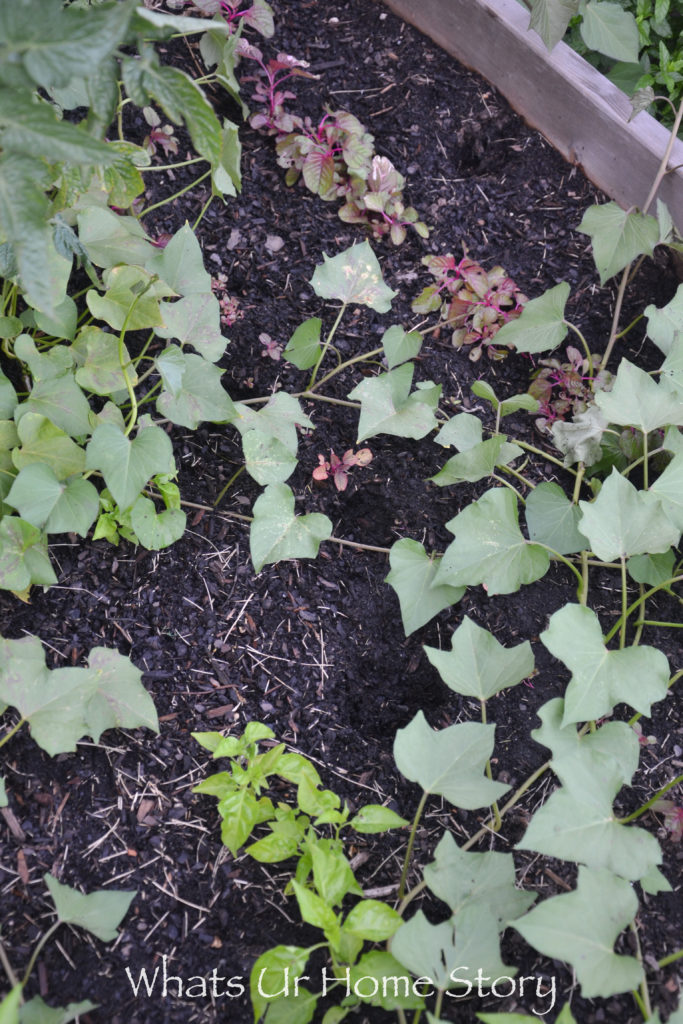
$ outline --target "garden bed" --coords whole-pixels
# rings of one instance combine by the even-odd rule
[[[116,647],[140,668],[159,715],[161,734],[107,732],[100,743],[80,742],[77,753],[49,759],[23,730],[5,751],[9,807],[0,819],[0,914],[2,937],[17,971],[27,963],[48,908],[41,879],[47,870],[76,887],[138,890],[117,941],[108,946],[65,929],[42,952],[29,989],[54,1005],[90,998],[103,1008],[81,1016],[89,1024],[165,1024],[252,1020],[247,996],[176,997],[177,985],[136,996],[128,976],[166,964],[173,976],[247,979],[255,958],[276,943],[312,945],[320,933],[300,923],[295,901],[282,895],[288,872],[227,854],[213,800],[191,791],[214,767],[189,734],[204,730],[242,731],[247,721],[264,721],[279,739],[313,759],[327,785],[352,805],[386,803],[410,820],[419,800],[418,788],[402,779],[392,757],[393,737],[421,708],[434,729],[479,716],[479,705],[445,688],[422,646],[444,647],[465,613],[507,645],[532,640],[538,675],[490,701],[490,718],[497,723],[495,777],[514,787],[543,762],[547,752],[528,737],[537,708],[565,688],[566,675],[538,639],[553,611],[575,598],[575,583],[561,565],[522,593],[491,598],[479,587],[406,639],[395,593],[384,581],[389,569],[386,554],[328,542],[316,560],[281,561],[254,574],[244,522],[261,489],[243,473],[210,510],[243,461],[238,436],[232,427],[206,424],[194,432],[172,428],[182,496],[192,502],[186,535],[160,552],[63,536],[50,546],[60,582],[24,604],[0,591],[3,637],[40,636],[52,667],[80,664],[93,646]],[[277,0],[274,48],[308,61],[319,82],[296,82],[297,108],[317,118],[324,103],[351,110],[375,137],[375,148],[407,175],[409,199],[433,230],[427,242],[412,233],[401,247],[373,241],[386,283],[398,292],[389,317],[354,308],[336,342],[343,359],[377,344],[388,324],[415,325],[410,303],[430,280],[419,259],[427,252],[467,252],[485,267],[501,264],[529,297],[566,280],[573,289],[567,313],[599,352],[610,330],[611,287],[601,291],[586,236],[575,230],[596,188],[515,115],[492,87],[371,0]],[[315,266],[363,236],[301,187],[286,188],[270,140],[243,127],[243,192],[234,200],[212,202],[197,230],[207,266],[239,304],[240,317],[231,328],[223,381],[234,401],[303,385],[301,372],[268,354],[262,333],[282,347],[303,318],[332,315],[310,287]],[[307,403],[316,431],[299,438],[299,465],[289,482],[306,512],[324,512],[333,521],[335,537],[385,549],[405,535],[443,552],[451,538],[443,524],[486,489],[486,482],[440,490],[426,481],[445,461],[438,446],[381,435],[370,440],[373,462],[352,472],[347,491],[311,479],[320,456],[356,447],[357,413],[342,406]],[[455,410],[484,409],[469,389],[480,376],[506,396],[527,390],[532,361],[512,352],[504,361],[470,361],[445,331],[428,334],[417,362],[418,379],[441,383]],[[644,774],[621,809],[626,814],[681,770],[681,706],[672,699],[657,704],[645,726]],[[650,968],[681,943],[681,891],[644,899],[638,926],[643,955]],[[393,833],[356,842],[357,872],[364,889],[389,895],[399,876],[405,836]],[[542,958],[513,931],[503,941],[503,959],[524,974],[556,979],[557,1009],[572,993],[572,974],[563,963]],[[428,862],[441,828],[470,835],[486,817],[433,801],[417,837],[416,862]],[[625,324],[649,301],[661,307],[673,297],[677,283],[664,256],[642,267],[626,300]],[[547,896],[573,888],[576,870],[565,862],[517,854],[525,886]],[[589,1001],[575,994],[571,1004],[578,1023],[634,1024],[641,1019],[629,994]],[[209,196],[201,184],[144,221],[153,235],[194,222]],[[446,1005],[443,1018],[474,1024],[476,1011],[544,1010],[543,1001],[487,996]],[[665,1016],[677,1003],[676,964],[649,973],[652,1004]],[[676,887],[683,853],[662,828],[661,815],[644,821],[663,840],[664,873]],[[512,849],[548,780],[504,820],[503,841]],[[620,614],[619,593],[606,573],[599,576],[601,614],[608,625]],[[649,369],[655,350],[636,329],[619,352]],[[530,416],[520,412],[506,420],[510,433],[546,447]],[[170,187],[154,174],[149,203],[191,182],[193,169],[182,168]],[[183,41],[166,47],[168,59],[192,70],[197,56]],[[330,395],[342,401],[360,378],[353,367],[335,379]],[[389,1011],[369,1007],[350,1020],[393,1021]],[[664,597],[651,618],[676,617],[676,602]],[[657,638],[676,670],[675,632]],[[211,91],[220,111],[236,115],[219,91]],[[538,472],[556,479],[558,468],[545,461]]]

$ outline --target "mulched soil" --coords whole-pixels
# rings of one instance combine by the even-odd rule
[[[445,646],[464,612],[508,643],[531,638],[540,674],[532,682],[490,701],[489,718],[497,723],[496,776],[513,786],[544,761],[547,752],[528,738],[538,707],[565,687],[568,677],[537,640],[551,613],[576,595],[562,568],[520,594],[491,599],[479,588],[406,640],[384,555],[327,543],[316,561],[282,562],[253,575],[246,527],[230,513],[249,514],[259,486],[241,474],[215,511],[191,510],[185,537],[160,553],[61,536],[51,547],[60,583],[24,605],[0,593],[3,636],[39,635],[52,665],[79,664],[96,644],[117,647],[141,668],[161,719],[161,735],[113,732],[50,760],[23,731],[12,741],[4,760],[11,806],[0,820],[1,936],[16,971],[22,970],[50,915],[42,878],[46,870],[87,891],[102,887],[139,891],[116,941],[108,946],[64,927],[42,953],[28,989],[54,1004],[89,998],[103,1007],[81,1018],[94,1024],[160,1024],[252,1020],[247,998],[176,998],[176,987],[136,998],[125,975],[168,962],[170,974],[247,978],[255,958],[275,943],[312,944],[319,934],[299,925],[295,901],[282,895],[288,872],[230,856],[222,846],[214,800],[191,793],[214,765],[189,735],[196,730],[233,729],[258,719],[320,767],[325,783],[353,806],[385,801],[410,819],[418,802],[418,788],[402,780],[392,760],[392,736],[422,708],[433,728],[478,716],[478,705],[449,692],[425,658],[421,645]],[[564,279],[573,286],[569,314],[599,351],[609,330],[612,288],[600,290],[585,236],[574,230],[596,190],[517,117],[491,87],[370,0],[275,0],[276,35],[266,52],[286,51],[309,61],[320,81],[297,83],[297,109],[318,118],[324,103],[352,110],[373,132],[377,152],[387,155],[408,178],[410,199],[434,230],[428,243],[413,236],[400,248],[375,243],[387,282],[400,291],[389,318],[358,308],[348,318],[337,343],[343,356],[375,346],[388,323],[415,324],[409,302],[429,280],[419,262],[423,253],[467,250],[487,267],[500,262],[531,297]],[[333,256],[361,236],[303,188],[286,188],[270,141],[244,126],[243,192],[224,205],[214,200],[198,230],[210,272],[222,274],[243,315],[231,329],[224,382],[234,400],[303,385],[303,374],[262,354],[261,332],[284,344],[301,320],[319,314],[332,321],[308,283],[323,251]],[[326,512],[340,538],[386,547],[405,535],[442,550],[451,537],[442,525],[488,485],[440,489],[424,482],[444,461],[437,446],[381,436],[371,440],[372,465],[353,471],[347,492],[310,480],[320,454],[341,453],[355,443],[355,412],[311,402],[316,431],[301,438],[299,466],[290,481],[302,510]],[[183,497],[211,507],[242,461],[239,439],[231,427],[205,425],[195,432],[172,429]],[[527,389],[530,364],[525,357],[473,364],[444,335],[429,334],[417,364],[418,379],[443,382],[444,393],[475,409],[468,385],[482,375],[504,395]],[[665,1018],[677,1001],[676,968],[657,971],[655,961],[679,947],[683,926],[680,892],[642,900],[639,931],[655,1005]],[[589,1002],[579,997],[565,965],[540,958],[515,932],[507,932],[501,955],[527,975],[557,978],[558,1006],[569,997],[578,1022],[634,1023],[640,1019],[630,995]],[[655,707],[635,789],[624,795],[623,809],[636,807],[681,768],[682,713],[673,698]],[[367,891],[397,884],[405,838],[357,841],[358,877]],[[427,863],[444,826],[461,838],[477,830],[483,814],[459,812],[432,800],[417,839],[415,865]],[[546,897],[573,886],[573,866],[523,854],[517,860],[523,883]],[[664,260],[642,269],[625,310],[625,323],[648,302],[668,302],[677,284]],[[207,197],[202,184],[146,221],[153,234],[194,222]],[[476,1011],[533,1010],[532,1001],[484,997],[447,1006],[444,1018],[472,1024]],[[551,783],[547,778],[504,823],[503,841],[510,849]],[[662,838],[666,876],[677,886],[683,849],[666,838],[660,820],[649,814],[642,822]],[[593,582],[603,624],[619,614],[619,595],[611,575]],[[162,184],[154,174],[150,202],[192,180],[191,167]],[[167,58],[192,71],[196,57],[185,43],[167,49]],[[652,355],[638,330],[624,353],[647,364]],[[533,420],[521,414],[508,420],[510,432],[534,440]],[[352,371],[336,379],[329,393],[343,399],[360,376]],[[370,1008],[350,1020],[394,1021],[394,1014]],[[675,665],[673,641],[656,636]],[[236,111],[213,93],[220,111],[234,117]],[[663,600],[655,618],[676,615]],[[633,951],[627,935],[617,948]],[[549,462],[537,472],[553,477]],[[440,908],[425,906],[434,921]]]

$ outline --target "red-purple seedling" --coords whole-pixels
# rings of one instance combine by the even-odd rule
[[[323,455],[318,455],[319,465],[313,471],[312,475],[315,480],[322,481],[326,480],[331,476],[338,491],[344,491],[348,483],[348,474],[353,466],[366,466],[372,461],[373,455],[369,448],[363,448],[354,453],[352,449],[347,450],[340,459],[331,449],[329,462]]]

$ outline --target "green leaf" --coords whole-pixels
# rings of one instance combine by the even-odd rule
[[[648,336],[666,356],[670,353],[675,340],[683,335],[683,284],[680,284],[674,296],[666,306],[658,308],[652,304],[645,308],[644,313],[648,321]]]
[[[186,513],[178,509],[165,509],[161,513],[157,513],[154,502],[140,495],[134,503],[130,512],[131,525],[141,544],[149,550],[159,550],[169,546],[179,540],[185,531],[186,523]]]
[[[110,942],[118,937],[118,927],[136,895],[136,891],[99,891],[88,894],[84,894],[60,882],[47,872],[43,877],[54,903],[58,918],[61,922],[82,927],[103,942]]]
[[[337,916],[331,906],[319,895],[294,880],[291,884],[297,899],[302,919],[307,923],[321,929],[334,945],[338,944],[340,926]]]
[[[533,0],[529,28],[535,30],[541,37],[548,50],[552,50],[563,38],[570,21],[578,12],[579,0]]]
[[[508,322],[496,333],[496,344],[512,345],[520,352],[533,354],[557,347],[567,335],[568,329],[564,316],[566,303],[570,293],[569,283],[562,282],[539,297],[531,300],[525,305],[519,318]]]
[[[683,530],[683,451],[675,456],[661,475],[650,486],[648,493],[652,494],[660,501],[665,513],[678,530]]]
[[[444,683],[452,690],[462,695],[475,697],[484,702],[504,689],[514,686],[534,672],[534,659],[531,647],[528,641],[511,648],[504,648],[489,631],[480,627],[465,615],[461,624],[454,632],[451,639],[451,650],[447,652],[425,645],[424,650],[430,662],[437,670]]]
[[[319,839],[311,844],[310,851],[315,889],[328,907],[340,906],[345,896],[349,893],[362,896],[363,892],[356,880],[350,865],[342,849],[332,840]]]
[[[108,208],[89,205],[78,214],[78,232],[80,240],[85,247],[92,262],[101,267],[112,267],[120,263],[125,264],[143,266],[159,252],[148,239],[144,230],[136,218],[118,215]]]
[[[220,156],[218,165],[213,167],[212,176],[212,182],[215,194],[234,196],[242,189],[241,164],[241,144],[238,126],[228,119],[223,119],[223,124],[220,142],[221,144]]]
[[[599,0],[589,0],[582,7],[583,18],[580,27],[581,36],[588,47],[615,60],[630,63],[637,63],[639,56],[639,32],[635,17],[618,4]]]
[[[465,481],[475,482],[492,475],[498,466],[505,466],[515,459],[523,455],[523,450],[514,444],[508,443],[503,435],[497,435],[450,458],[438,473],[430,479],[439,486],[448,486]]]
[[[9,801],[8,801],[5,784],[5,780],[0,776],[0,807],[4,807],[8,806]],[[0,713],[5,709],[0,706]],[[0,1024],[1,1024],[2,1017],[0,1015]],[[0,1005],[0,1012],[2,1008]]]
[[[297,426],[314,429],[314,424],[304,413],[297,399],[285,392],[278,392],[257,412],[250,406],[237,403],[235,407],[237,415],[232,422],[242,435],[252,430],[278,439],[292,454],[296,454],[298,443]]]
[[[517,969],[506,965],[500,959],[498,927],[495,916],[488,908],[467,904],[457,915],[437,925],[432,925],[420,910],[396,932],[391,943],[392,954],[414,974],[422,978],[429,978],[432,984],[439,989],[449,989],[476,983],[477,971],[490,978],[513,977]]]
[[[170,346],[155,361],[164,381],[165,389],[157,400],[156,407],[159,413],[179,425],[195,430],[202,421],[219,422],[230,422],[236,414],[235,406],[221,383],[224,370],[210,363],[200,356],[183,352],[175,346]]]
[[[157,473],[174,476],[175,468],[171,443],[166,433],[158,425],[139,429],[136,438],[132,441],[113,423],[103,423],[95,428],[86,450],[86,468],[100,470],[116,503],[123,511],[131,506],[147,482]]]
[[[62,5],[54,0],[22,0],[22,2],[0,6],[0,33],[6,53],[4,59],[20,63],[37,84],[44,87],[68,84],[73,77],[76,68],[80,76],[87,77],[96,72],[100,64],[125,38],[135,2],[104,5],[84,10],[72,6],[62,9]]]
[[[645,584],[650,587],[659,586],[674,576],[675,555],[672,549],[664,553],[655,555],[641,555],[630,558],[627,562],[627,570],[632,579],[636,582]]]
[[[283,356],[300,370],[305,370],[313,366],[317,361],[321,353],[320,340],[320,334],[322,323],[321,319],[316,316],[303,322],[294,332],[290,338],[283,352]]]
[[[660,373],[663,379],[667,380],[673,388],[680,394],[683,390],[683,334],[676,336],[671,349],[660,369]]]
[[[595,263],[603,284],[640,255],[652,255],[654,247],[659,243],[659,226],[655,217],[636,212],[629,213],[623,210],[614,202],[601,205],[595,205],[589,208],[584,215],[578,229],[591,237]]]
[[[537,1022],[539,1018],[538,1014],[532,1017],[525,1014],[509,1013],[478,1013],[476,1018],[484,1024],[529,1024],[529,1022]],[[556,1024],[577,1024],[569,1005],[566,1003],[556,1020]],[[548,997],[554,998],[554,992],[548,993]]]
[[[562,783],[534,815],[518,847],[583,863],[592,868],[605,868],[625,878],[636,880],[650,873],[663,858],[657,840],[643,829],[621,825],[612,808],[614,798],[622,787],[630,782],[639,760],[639,741],[633,730],[624,722],[608,722],[595,732],[582,735],[571,726],[563,728],[564,701],[554,698],[538,712],[544,727],[531,733],[534,739],[553,750],[552,766]]]
[[[72,354],[66,346],[60,345],[55,346],[44,353],[39,352],[31,336],[27,334],[22,334],[16,340],[14,346],[15,355],[23,362],[27,364],[35,381],[51,380],[65,375],[72,369],[74,360]]]
[[[416,541],[406,538],[402,538],[393,544],[389,555],[391,571],[384,579],[395,591],[399,600],[404,631],[407,636],[419,629],[445,608],[457,603],[463,596],[465,588],[446,585],[434,585],[434,578],[438,570],[441,560],[427,555],[423,546]]]
[[[158,286],[154,284],[154,277],[138,267],[122,265],[110,268],[105,276],[107,289],[104,295],[100,295],[95,289],[90,289],[86,295],[86,302],[93,317],[103,320],[118,332],[124,329],[131,331],[141,330],[160,325],[162,321],[160,306],[158,299]],[[164,287],[163,292],[169,294]]]
[[[267,1011],[270,1016],[270,1008],[275,1006],[275,1000],[290,980],[287,999],[290,1004],[293,1000],[293,989],[291,978],[302,977],[311,950],[298,947],[281,945],[270,949],[256,960],[250,975],[250,993],[255,1022],[259,1022]],[[315,1006],[313,1007],[310,1016],[305,1018],[306,1022],[311,1021]]]
[[[211,277],[205,269],[200,245],[189,224],[185,223],[174,235],[163,250],[152,249],[152,255],[145,265],[149,272],[157,275],[175,292],[182,296],[194,294],[207,294],[211,292]]]
[[[0,1004],[0,1024],[20,1024],[19,1011],[21,1006],[23,987],[21,984],[16,984]]]
[[[45,535],[40,530],[18,517],[5,515],[0,521],[0,588],[20,592],[26,591],[32,584],[47,586],[55,584],[57,579],[49,560]]]
[[[478,908],[491,912],[497,923],[498,930],[503,931],[509,923],[524,914],[536,898],[535,894],[518,889],[515,884],[515,870],[513,854],[490,851],[480,853],[461,850],[449,832],[445,832],[436,848],[433,861],[424,867],[424,880],[433,894],[448,905],[457,920],[464,907]]]
[[[493,751],[495,727],[474,722],[459,723],[435,733],[429,726],[421,710],[405,728],[398,730],[394,744],[394,760],[404,777],[419,784],[426,794],[443,795],[452,805],[470,810],[491,805],[509,787],[490,780],[483,774],[485,766]]]
[[[632,922],[638,908],[638,901],[630,883],[604,870],[594,870],[581,866],[579,870],[577,890],[547,899],[512,926],[534,947],[545,955],[569,962],[574,969],[584,998],[607,997],[638,988],[643,976],[643,969],[635,958],[614,954],[613,947],[619,933]]]
[[[18,399],[14,388],[11,382],[0,369],[0,419],[5,420],[10,419],[13,415]]]
[[[23,1006],[21,1013],[21,1024],[67,1024],[78,1019],[81,1015],[97,1009],[97,1005],[87,1000],[77,1003],[70,1003],[65,1007],[50,1007],[39,996],[35,996]]]
[[[62,481],[85,470],[85,450],[80,447],[63,431],[58,428],[46,417],[37,413],[27,412],[22,415],[17,424],[17,431],[21,446],[12,452],[12,460],[17,469],[21,470],[25,466],[36,463],[44,463],[51,468],[57,478]]]
[[[288,479],[294,471],[298,463],[297,456],[277,438],[255,430],[245,432],[242,439],[243,454],[245,459],[246,469],[250,476],[263,486],[271,484],[282,483]]]
[[[669,547],[678,545],[680,531],[671,521],[654,493],[639,491],[613,467],[611,474],[603,485],[597,498],[592,502],[580,501],[579,505],[583,514],[578,528],[588,539],[592,550],[602,561],[611,562],[630,555],[664,553]]]
[[[599,391],[594,398],[603,414],[610,422],[621,425],[636,426],[646,433],[663,426],[683,424],[683,400],[670,386],[667,380],[657,384],[648,373],[623,358],[619,366],[611,392]]]
[[[391,907],[386,904],[374,899],[365,899],[356,904],[348,914],[343,924],[343,930],[362,939],[373,942],[383,942],[390,938],[403,923],[403,918]]]
[[[221,334],[220,325],[220,309],[218,300],[213,293],[193,293],[174,302],[161,302],[159,308],[162,321],[161,325],[155,327],[155,333],[162,338],[175,338],[183,344],[189,344],[209,362],[216,362],[225,352],[228,342]]]
[[[356,815],[349,821],[349,825],[362,834],[378,834],[396,828],[407,826],[409,822],[401,817],[389,808],[382,805],[366,805],[360,809]]]
[[[59,120],[52,104],[40,101],[34,102],[27,92],[0,86],[0,142],[6,151],[32,158],[39,156],[52,163],[62,162],[79,165],[105,165],[113,162],[117,156],[107,145],[67,121]]]
[[[45,164],[30,157],[7,153],[0,160],[0,229],[13,254],[21,287],[29,304],[48,313],[54,312],[64,297],[65,288],[52,237],[52,232],[47,225],[48,203],[42,187],[50,183],[44,180]]]
[[[605,646],[599,620],[593,611],[580,605],[567,604],[552,615],[548,628],[541,636],[541,640],[549,651],[570,669],[572,677],[566,692],[563,725],[577,722],[594,720],[609,714],[617,704],[624,703],[648,716],[652,704],[664,698],[668,692],[669,666],[666,656],[656,648],[643,645],[629,647],[623,650],[609,651]]]
[[[5,339],[10,339],[16,337],[23,329],[23,324],[16,316],[0,316],[0,338]]]
[[[114,727],[133,728],[144,726],[158,732],[158,722],[153,703],[141,683],[141,673],[128,659],[114,650],[95,648],[90,651],[88,668],[60,668],[51,672],[47,669],[41,644],[34,636],[20,640],[0,640],[4,661],[0,677],[0,699],[15,707],[28,722],[34,740],[51,755],[76,750],[76,742],[85,735],[91,735],[97,743],[103,731]]]
[[[446,525],[455,536],[455,540],[448,547],[436,576],[436,583],[457,586],[483,584],[490,595],[516,592],[521,585],[533,582],[545,575],[549,566],[549,555],[544,549],[526,540],[520,531],[517,520],[517,499],[508,488],[494,488],[489,490],[477,501],[468,506]]]
[[[253,520],[250,532],[250,549],[255,571],[259,572],[264,565],[284,559],[316,557],[320,543],[332,535],[332,524],[327,516],[317,513],[297,517],[294,512],[295,496],[286,484],[270,484],[255,503],[253,509]]]
[[[16,478],[6,498],[7,502],[19,511],[21,518],[37,527],[44,527],[46,533],[77,532],[82,538],[86,536],[99,511],[99,495],[92,483],[81,478],[72,479],[68,484],[59,481],[51,468],[46,464],[34,463],[23,468]]]
[[[257,799],[251,790],[245,786],[233,791],[222,797],[218,806],[218,810],[222,817],[221,839],[234,858],[256,825],[273,817],[274,811],[271,801],[267,798]]]
[[[417,356],[422,346],[423,338],[419,331],[405,332],[401,326],[395,325],[388,328],[382,336],[381,342],[387,361],[387,365],[390,370],[403,363]]]
[[[70,296],[66,296],[56,308],[51,316],[39,311],[35,311],[35,318],[36,326],[47,335],[72,340],[76,332],[78,320],[78,310],[76,304]]]
[[[323,253],[324,263],[316,268],[311,283],[316,294],[323,299],[337,299],[346,305],[352,303],[366,305],[380,313],[385,313],[390,310],[392,298],[397,294],[384,283],[380,266],[368,242],[364,240],[332,258]]]
[[[586,539],[577,527],[581,519],[580,507],[572,503],[558,484],[548,481],[544,481],[533,489],[527,498],[525,509],[526,521],[530,540],[546,545],[560,554],[572,554],[584,550],[586,546]]]
[[[363,380],[350,392],[348,397],[361,403],[357,443],[380,433],[416,439],[420,439],[437,426],[435,414],[442,388],[431,383],[418,385],[416,390],[410,394],[414,370],[413,364],[406,363],[387,373]]]
[[[126,389],[126,377],[123,371],[122,362],[132,386],[137,385],[138,377],[125,344],[121,344],[121,352],[119,352],[119,339],[94,325],[81,330],[72,348],[80,364],[75,373],[76,382],[85,390],[101,396],[111,395]]]

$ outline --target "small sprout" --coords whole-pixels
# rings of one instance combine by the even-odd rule
[[[671,841],[677,842],[683,839],[683,807],[676,804],[673,801],[665,799],[659,799],[652,805],[652,809],[663,814],[664,818],[664,826],[670,834]]]
[[[178,153],[178,141],[175,136],[173,126],[166,124],[162,125],[159,116],[151,106],[143,107],[143,115],[151,130],[143,142],[144,147],[150,155],[155,155],[159,146],[163,151],[165,156]]]
[[[354,453],[352,449],[347,450],[341,459],[331,449],[329,462],[322,454],[318,456],[319,465],[314,470],[312,475],[315,480],[323,481],[332,476],[337,491],[344,491],[348,483],[348,474],[353,466],[366,466],[372,461],[373,455],[369,448],[363,448]]]
[[[280,361],[283,346],[277,343],[266,333],[261,333],[259,336],[259,340],[264,347],[261,353],[262,358],[267,356],[276,361]]]

